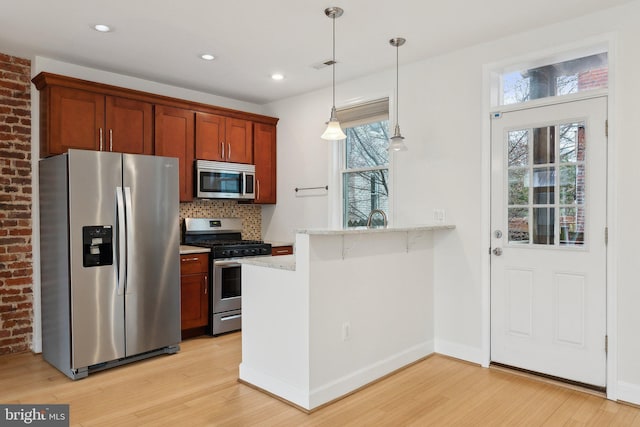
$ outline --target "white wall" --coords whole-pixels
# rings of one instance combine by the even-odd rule
[[[33,76],[43,71],[116,86],[171,97],[254,113],[263,114],[263,106],[251,103],[174,86],[110,72],[86,67],[39,56],[32,61],[32,72]]]
[[[636,48],[640,35],[637,19],[640,14],[640,0],[623,6],[401,67],[401,126],[410,151],[397,156],[395,183],[396,224],[420,223],[431,217],[432,208],[445,208],[448,222],[456,224],[456,231],[439,238],[435,255],[436,350],[480,363],[486,351],[483,334],[486,330],[486,312],[483,307],[488,257],[488,237],[486,189],[488,167],[482,162],[487,118],[483,116],[483,66],[540,51],[547,51],[579,43],[588,38],[602,38],[612,34],[617,43],[613,53],[610,122],[610,142],[613,154],[609,197],[613,201],[609,219],[610,234],[609,253],[616,254],[610,286],[617,291],[617,329],[612,343],[617,351],[617,382],[620,399],[640,403],[640,338],[636,332],[640,321],[640,290],[635,269],[640,254],[636,242],[640,241],[640,228],[636,226],[636,213],[640,207],[640,194],[635,188],[640,179],[640,169],[634,163],[640,156],[640,142],[637,137],[636,124],[640,94],[640,50]],[[278,128],[278,206],[263,208],[263,231],[266,239],[291,241],[294,228],[321,227],[327,224],[328,197],[295,198],[293,187],[323,185],[329,181],[329,144],[319,139],[330,108],[330,88],[267,105],[267,113],[281,118]],[[394,73],[389,71],[342,84],[337,87],[338,105],[354,97],[367,97],[393,87]],[[410,49],[411,39],[404,48]]]

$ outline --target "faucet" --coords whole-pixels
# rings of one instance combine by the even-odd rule
[[[368,217],[367,224],[367,228],[371,228],[372,226],[372,217],[377,213],[381,214],[383,218],[383,228],[387,228],[387,218],[386,214],[383,210],[379,209],[372,209]]]

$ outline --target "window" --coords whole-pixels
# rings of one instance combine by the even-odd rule
[[[369,214],[373,209],[379,209],[389,215],[389,155],[388,151],[389,137],[388,110],[388,98],[337,111],[338,117],[347,136],[344,146],[342,177],[343,189],[343,227],[353,227],[366,225]],[[376,215],[373,220],[373,225],[382,225],[382,216]]]
[[[600,53],[566,61],[502,74],[501,79],[502,94],[500,105],[514,104],[547,97],[560,96],[608,87],[608,58],[607,53]]]
[[[580,122],[560,123],[539,128],[511,130],[507,133],[508,161],[508,220],[509,244],[568,246],[584,246],[586,194],[585,180],[586,176],[586,158],[585,121]]]

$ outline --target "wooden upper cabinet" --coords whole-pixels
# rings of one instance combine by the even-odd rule
[[[252,122],[248,120],[229,118],[213,114],[198,112],[196,116],[196,159],[242,163],[253,163],[253,133]]]
[[[239,163],[253,163],[253,131],[252,122],[247,120],[235,119],[227,118],[225,133],[227,149],[227,161]]]
[[[41,146],[41,157],[64,153],[71,148],[141,154],[153,154],[152,104],[139,101],[105,95],[79,89],[56,86],[52,86],[41,93],[41,108],[46,109],[44,113],[48,120],[48,126],[42,127]]]
[[[48,91],[41,93],[41,107],[43,116],[47,118],[43,121],[49,126],[41,126],[41,157],[64,153],[71,148],[94,150],[99,150],[101,133],[104,139],[104,96],[99,94],[80,90],[62,87],[50,87]]]
[[[258,123],[254,123],[254,157],[256,172],[256,194],[255,203],[264,204],[276,204],[276,125],[271,125]]]
[[[138,154],[154,154],[179,158],[180,201],[193,201],[194,173],[194,159],[256,164],[259,186],[258,203],[275,203],[275,125],[279,122],[277,118],[179,99],[45,72],[41,72],[31,80],[40,92],[40,156],[45,157],[63,153],[72,148],[109,151]],[[259,143],[258,149],[254,151],[254,139]],[[254,128],[260,133],[254,138]]]
[[[164,106],[155,106],[155,154],[160,156],[175,157],[179,158],[179,177],[180,199],[181,202],[193,200],[193,196],[194,182],[193,178],[195,146],[194,130],[195,126],[195,113],[189,110]]]
[[[109,151],[136,154],[153,154],[153,108],[152,104],[145,102],[123,98],[107,96],[105,100],[106,111],[105,132],[105,148]]]
[[[196,141],[195,146],[197,159],[217,161],[224,161],[223,154],[224,150],[223,148],[225,136],[225,118],[217,115],[199,112],[196,112]]]

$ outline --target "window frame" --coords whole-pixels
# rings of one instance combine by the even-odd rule
[[[337,191],[331,191],[328,206],[328,224],[331,229],[344,229],[345,208],[344,199],[344,174],[346,162],[346,139],[332,143],[329,149],[329,187]],[[394,166],[396,159],[396,152],[390,152],[388,165],[382,169],[388,169],[388,211],[386,212],[389,226],[393,225],[394,221],[395,205],[395,170]],[[391,124],[395,120],[394,113],[394,99],[391,93],[381,93],[377,95],[365,98],[361,97],[353,99],[349,102],[338,105],[338,110],[352,107],[383,99],[387,99],[388,105],[388,115],[389,131],[391,131]],[[374,119],[372,122],[379,121]]]

